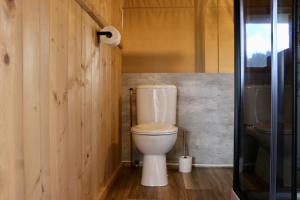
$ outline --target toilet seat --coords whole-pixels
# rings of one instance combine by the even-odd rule
[[[143,124],[137,125],[131,128],[131,132],[138,135],[148,135],[152,136],[167,135],[175,134],[178,132],[178,128],[176,126],[168,124],[160,123],[146,123],[148,124]]]

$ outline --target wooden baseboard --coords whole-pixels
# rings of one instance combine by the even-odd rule
[[[119,174],[123,165],[121,162],[120,164],[113,174],[110,178],[106,186],[101,190],[99,196],[98,194],[97,200],[105,200],[107,193],[113,184],[116,178]]]

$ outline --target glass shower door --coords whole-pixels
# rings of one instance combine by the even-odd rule
[[[296,44],[295,25],[295,0],[235,0],[235,7],[236,16],[235,20],[236,26],[236,92],[235,140],[235,156],[234,189],[241,199],[256,200],[273,200],[296,199],[296,156],[295,129],[296,125],[295,118],[295,61]]]
[[[241,95],[239,125],[239,150],[238,163],[239,167],[238,172],[239,186],[244,199],[259,200],[269,199],[270,175],[270,153],[271,149],[270,144],[271,136],[270,132],[271,122],[271,74],[272,70],[271,59],[271,38],[272,34],[271,29],[271,1],[263,1],[243,0],[241,7],[241,12],[243,12],[241,19],[242,38],[241,42],[241,65],[239,69],[240,73]]]
[[[273,45],[273,63],[277,66],[272,77],[273,94],[272,95],[274,106],[273,110],[274,114],[272,130],[273,143],[272,144],[273,148],[272,163],[271,161],[272,174],[271,181],[273,182],[271,190],[272,196],[275,199],[292,199],[293,167],[293,147],[294,143],[293,118],[293,85],[294,81],[293,44],[295,42],[293,38],[293,16],[293,0],[276,0],[272,8],[273,10],[273,38],[274,36]]]
[[[300,0],[297,0],[297,27],[296,36],[297,34],[296,40],[297,38],[296,46],[295,48],[297,49],[296,60],[295,80],[296,84],[294,85],[296,86],[294,92],[295,92],[295,96],[296,108],[295,107],[296,113],[295,118],[296,124],[295,128],[296,128],[297,139],[296,144],[296,153],[295,157],[296,161],[296,182],[297,188],[296,186],[297,194],[297,198],[300,199],[300,105],[300,56]]]

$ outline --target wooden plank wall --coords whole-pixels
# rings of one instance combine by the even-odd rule
[[[0,200],[34,200],[38,199],[53,200],[84,200],[99,199],[104,192],[120,165],[119,113],[120,109],[121,50],[103,45],[97,46],[95,31],[100,29],[96,23],[86,14],[74,0],[0,0],[0,7],[0,141]],[[121,1],[89,0],[106,21],[115,25],[121,30]]]

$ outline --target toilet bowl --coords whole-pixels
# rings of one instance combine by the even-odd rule
[[[170,151],[175,144],[176,143],[178,128],[173,125],[161,123],[150,123],[146,124],[140,124],[131,128],[132,133],[134,142],[138,150],[143,153],[143,164],[142,177],[141,184],[145,186],[166,186],[168,183],[167,175],[166,158],[166,153]]]

